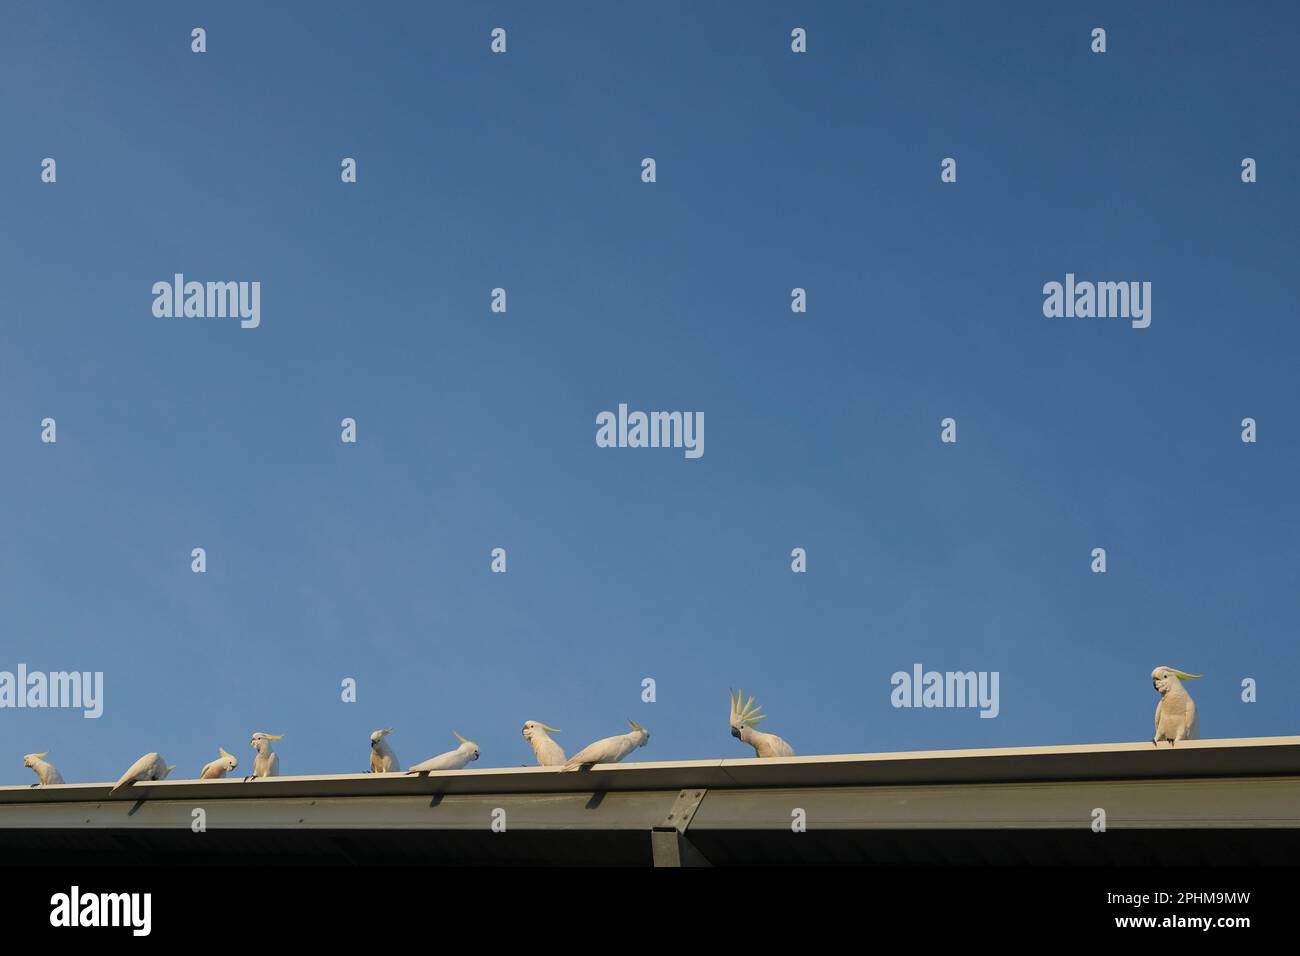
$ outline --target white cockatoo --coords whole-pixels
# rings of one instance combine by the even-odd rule
[[[283,739],[283,735],[274,735],[257,732],[252,735],[250,743],[257,753],[254,761],[252,774],[244,778],[246,782],[254,778],[278,776],[279,771],[279,760],[278,756],[271,747],[271,742]]]
[[[370,758],[370,773],[383,773],[400,772],[401,768],[399,761],[394,751],[384,738],[391,734],[394,729],[390,727],[374,731],[370,736],[371,753]]]
[[[548,735],[552,733],[559,733],[559,730],[536,721],[529,720],[523,724],[522,735],[527,740],[535,755],[539,766],[555,766],[564,765],[566,758],[563,749]]]
[[[1172,746],[1179,740],[1190,740],[1199,738],[1199,730],[1195,704],[1181,682],[1190,679],[1197,679],[1203,676],[1188,673],[1162,665],[1154,669],[1151,675],[1153,686],[1159,693],[1161,698],[1155,710],[1155,728],[1154,745],[1163,740],[1169,740]]]
[[[237,759],[223,748],[219,746],[219,758],[208,763],[201,769],[200,779],[219,779],[237,768]]]
[[[406,773],[411,774],[420,774],[435,771],[463,769],[470,762],[479,759],[480,753],[478,745],[453,731],[455,737],[461,742],[459,747],[455,749],[412,766]]]
[[[737,693],[733,691],[730,696],[730,715],[729,719],[731,735],[754,748],[757,758],[791,757],[796,755],[794,749],[783,739],[777,735],[757,731],[753,726],[765,718],[756,704],[752,696],[745,703],[743,691]]]
[[[597,764],[618,762],[634,750],[647,744],[650,736],[649,731],[629,719],[632,732],[621,735],[613,736],[596,741],[569,758],[563,768],[567,772],[581,767]]]
[[[29,754],[24,756],[24,766],[33,770],[38,778],[39,783],[32,786],[61,784],[65,782],[59,771],[51,764],[42,759],[48,755],[48,752]]]
[[[151,752],[140,757],[122,776],[110,790],[110,795],[136,782],[157,781],[165,779],[175,767],[166,763],[164,758],[158,752]]]

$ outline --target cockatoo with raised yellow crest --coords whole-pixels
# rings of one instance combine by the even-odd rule
[[[158,781],[165,779],[176,766],[167,764],[164,759],[158,752],[151,752],[140,757],[122,776],[110,790],[110,795],[119,791],[137,782]]]
[[[385,739],[395,729],[390,727],[374,731],[370,736],[371,753],[370,758],[370,773],[382,773],[401,772],[400,764],[394,751]]]
[[[758,758],[790,757],[795,755],[793,748],[783,739],[777,735],[757,731],[753,726],[765,718],[752,696],[745,703],[743,691],[737,693],[733,691],[730,695],[730,731],[732,736],[753,747]]]
[[[32,786],[61,784],[65,782],[59,771],[51,764],[42,759],[48,755],[48,752],[29,754],[24,756],[24,766],[33,770],[37,776],[39,783]]]
[[[205,764],[200,773],[200,779],[218,779],[237,768],[237,759],[223,748],[219,746],[219,757],[215,760]]]
[[[1155,733],[1153,745],[1162,740],[1169,740],[1172,746],[1179,740],[1199,739],[1199,730],[1195,704],[1181,682],[1190,679],[1198,679],[1202,676],[1188,673],[1162,665],[1154,669],[1151,675],[1153,686],[1159,693],[1161,698],[1155,710]]]
[[[254,778],[278,776],[279,772],[279,758],[272,748],[270,743],[284,739],[282,735],[273,735],[260,732],[256,732],[251,737],[250,744],[256,752],[253,767],[253,773],[245,778],[245,782]]]
[[[469,762],[479,759],[480,751],[477,744],[463,737],[459,733],[453,732],[455,737],[461,742],[459,747],[452,751],[447,752],[412,766],[406,773],[411,774],[420,774],[436,771],[463,769]]]
[[[566,758],[563,749],[548,735],[552,733],[559,733],[559,730],[536,721],[529,720],[523,724],[522,735],[528,742],[535,755],[539,766],[555,766],[564,765]]]
[[[571,771],[597,764],[618,762],[636,749],[646,745],[650,737],[649,731],[629,719],[629,724],[633,729],[630,733],[604,738],[589,745],[571,757],[562,768],[566,771]]]

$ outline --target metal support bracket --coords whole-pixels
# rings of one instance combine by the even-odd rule
[[[668,828],[676,829],[680,833],[684,834],[707,793],[702,787],[681,790],[666,819],[655,829]]]
[[[650,831],[653,863],[654,867],[682,867],[686,866],[707,867],[711,865],[707,858],[686,838],[685,833],[707,793],[705,788],[681,790],[665,821]]]

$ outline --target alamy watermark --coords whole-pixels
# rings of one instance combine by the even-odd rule
[[[26,664],[19,663],[15,672],[0,670],[0,708],[61,708],[82,709],[84,718],[92,719],[101,717],[103,710],[103,672],[54,672],[28,671]]]
[[[134,936],[149,936],[151,928],[152,894],[148,892],[96,893],[82,892],[79,886],[73,885],[67,893],[55,893],[50,900],[51,910],[49,920],[51,926],[59,928],[94,927],[115,927],[130,928]]]
[[[1129,318],[1133,328],[1145,329],[1151,325],[1151,281],[1096,282],[1086,281],[1076,282],[1074,273],[1066,273],[1064,284],[1054,281],[1047,282],[1042,289],[1044,297],[1043,314],[1049,318]]]
[[[911,673],[899,671],[891,675],[891,702],[894,708],[931,708],[980,708],[980,718],[995,718],[1000,713],[999,692],[1000,672],[950,672],[924,671],[921,663],[914,663]]]
[[[635,411],[629,412],[626,403],[619,403],[617,416],[613,411],[601,411],[596,417],[596,446],[603,448],[683,448],[687,459],[700,458],[704,453],[704,412],[659,411],[649,412]]]
[[[177,273],[171,283],[164,280],[153,283],[152,292],[155,297],[152,308],[153,316],[171,318],[240,318],[241,328],[257,328],[260,324],[260,281],[246,281],[210,282],[186,281],[183,274]]]

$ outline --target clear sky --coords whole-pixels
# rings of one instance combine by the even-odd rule
[[[1297,559],[1297,184],[1300,10],[1294,3],[666,3],[6,3],[0,13],[0,608],[0,669],[103,671],[104,716],[65,710],[0,710],[0,783],[30,783],[21,754],[46,749],[69,781],[113,779],[143,751],[159,750],[189,777],[223,745],[251,767],[250,733],[279,733],[283,773],[365,770],[368,732],[386,725],[405,764],[452,748],[454,728],[482,745],[481,768],[530,762],[519,725],[530,717],[560,727],[568,750],[640,722],[653,732],[644,760],[749,756],[726,732],[727,687],[751,690],[770,713],[767,724],[804,754],[1149,740],[1158,663],[1207,675],[1192,685],[1206,738],[1300,732]],[[1000,714],[892,708],[890,675],[913,667],[1000,672]],[[180,272],[190,279],[260,281],[262,325],[153,316],[151,286]],[[1070,272],[1082,279],[1152,282],[1152,324],[1043,317],[1043,285]],[[704,412],[707,451],[597,448],[595,415],[618,407]],[[507,288],[508,313],[489,312],[491,288]],[[489,31],[507,29],[508,53],[491,55]],[[958,443],[941,444],[939,421],[957,419]],[[808,313],[791,313],[791,288],[807,288]],[[208,53],[190,52],[192,27],[206,27]],[[793,27],[808,30],[808,54],[790,52]],[[340,182],[341,158],[357,159],[358,183]],[[1259,182],[1241,183],[1242,157],[1257,159]],[[958,182],[940,183],[942,158],[958,160]],[[342,418],[357,419],[358,443],[340,442]],[[490,573],[494,547],[507,548],[508,573]],[[57,159],[57,184],[40,182],[42,158]],[[1107,53],[1089,52],[1095,26],[1107,28]],[[39,441],[44,417],[57,419],[57,444]],[[1107,549],[1107,574],[1090,573],[1094,547]],[[808,572],[791,573],[792,548],[807,549]],[[1258,680],[1258,703],[1240,701],[1244,677]],[[192,548],[206,548],[208,572],[191,573]],[[1245,416],[1258,420],[1258,443],[1240,441]],[[339,700],[344,677],[358,681],[358,702]],[[657,183],[641,182],[642,158],[656,158]],[[642,678],[656,679],[657,702],[641,702]]]

